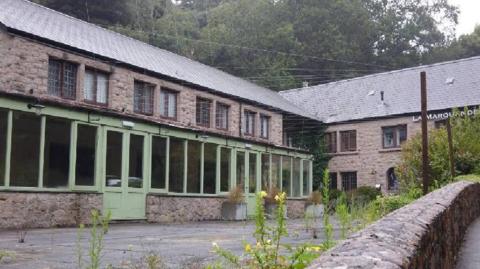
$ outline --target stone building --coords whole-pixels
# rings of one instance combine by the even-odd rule
[[[290,90],[281,93],[284,97],[313,114],[320,120],[327,124],[326,143],[331,159],[328,166],[331,173],[332,187],[347,190],[353,189],[359,186],[375,186],[380,185],[383,191],[393,191],[399,186],[395,174],[395,167],[400,160],[402,143],[409,138],[421,132],[420,101],[420,71],[427,71],[428,128],[440,127],[451,114],[452,108],[468,109],[467,114],[474,115],[480,102],[480,56],[465,59],[365,76],[316,86]]]
[[[205,65],[24,0],[1,0],[0,8],[0,228],[67,226],[87,222],[91,209],[110,210],[114,219],[145,219],[152,222],[220,219],[221,205],[227,192],[234,186],[243,185],[251,214],[255,191],[275,186],[288,193],[288,211],[291,216],[301,216],[303,209],[303,199],[310,194],[312,186],[312,158],[306,151],[286,146],[283,140],[291,123],[321,124],[316,118],[272,91]]]

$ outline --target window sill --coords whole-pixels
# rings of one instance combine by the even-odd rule
[[[381,149],[377,152],[382,153],[396,152],[400,152],[402,150],[399,146],[398,148],[391,148]]]
[[[346,156],[353,155],[357,155],[360,153],[357,151],[352,151],[350,152],[342,152],[332,153],[328,153],[329,156],[334,156],[332,157],[339,156]]]

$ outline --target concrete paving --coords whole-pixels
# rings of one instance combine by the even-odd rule
[[[215,261],[218,257],[212,251],[212,242],[216,242],[220,246],[239,254],[243,249],[242,241],[253,242],[252,234],[255,228],[253,221],[243,222],[222,222],[204,222],[180,224],[147,224],[143,223],[131,224],[112,224],[104,240],[105,245],[103,255],[101,260],[103,267],[110,264],[115,268],[124,268],[121,266],[133,261],[137,261],[150,252],[160,256],[168,268],[198,268],[189,264],[205,264]],[[8,251],[14,256],[5,258],[0,263],[0,268],[11,269],[24,269],[33,268],[37,269],[78,268],[78,256],[77,245],[78,229],[72,228],[59,228],[55,229],[44,229],[28,230],[25,243],[18,243],[18,236],[16,231],[0,231],[0,251]],[[310,242],[319,245],[323,240],[323,231],[320,230],[318,239],[312,239],[311,232],[306,232],[304,220],[288,220],[288,225],[290,236],[283,241],[287,243],[296,244]],[[85,229],[83,238],[80,242],[84,258],[87,259],[88,251],[88,229]],[[318,220],[318,228],[321,229],[321,220]]]
[[[480,268],[480,218],[477,218],[470,226],[468,229],[461,249],[459,255],[456,268],[459,269],[476,269]]]

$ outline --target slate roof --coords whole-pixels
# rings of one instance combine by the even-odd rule
[[[169,77],[183,81],[229,95],[258,103],[287,112],[313,119],[314,118],[302,109],[284,99],[278,93],[216,69],[184,57],[100,27],[69,16],[25,0],[0,0],[0,23],[10,30],[31,35],[89,53],[108,58]]]
[[[420,112],[420,71],[427,71],[427,92],[428,110],[432,111],[480,105],[480,57],[473,57],[464,59],[376,74],[309,87],[284,91],[279,93],[290,101],[307,110],[325,123],[335,123],[406,114]],[[384,91],[384,103],[381,102],[381,91]]]

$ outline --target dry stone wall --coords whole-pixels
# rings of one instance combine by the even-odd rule
[[[42,193],[20,192],[0,192],[0,229],[19,229],[38,228],[61,227],[69,227],[81,224],[90,224],[90,218],[91,210],[96,209],[101,211],[103,202],[101,194],[85,193]]]
[[[407,206],[395,211],[361,231],[354,234],[347,239],[319,257],[309,268],[314,269],[340,268],[345,269],[353,268],[357,269],[388,268],[396,269],[405,268],[420,268],[443,269],[454,268],[457,255],[462,243],[464,235],[470,223],[480,215],[480,184],[463,181],[449,185],[425,196]]]

